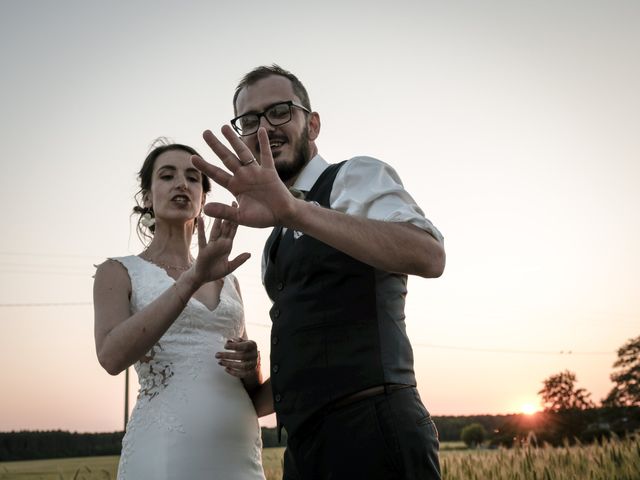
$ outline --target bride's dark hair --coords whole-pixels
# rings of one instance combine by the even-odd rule
[[[179,150],[195,155],[200,156],[196,150],[189,146],[172,142],[166,137],[158,137],[150,146],[150,150],[141,167],[138,176],[140,190],[134,196],[137,205],[133,207],[133,214],[138,214],[137,227],[136,227],[138,236],[143,243],[153,238],[155,228],[154,224],[148,227],[141,222],[142,216],[148,213],[153,217],[153,209],[144,206],[144,194],[151,190],[152,176],[156,159],[163,153],[168,151]],[[202,174],[202,180],[203,194],[206,195],[211,189],[210,179],[206,175]]]

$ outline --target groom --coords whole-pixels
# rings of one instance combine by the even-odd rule
[[[274,227],[263,252],[263,280],[271,301],[271,378],[263,386],[273,402],[280,430],[284,426],[288,434],[283,479],[440,479],[437,431],[417,392],[411,346],[405,330],[404,303],[408,273],[433,278],[442,275],[445,262],[442,235],[423,214],[389,165],[369,157],[357,157],[338,164],[328,164],[318,153],[316,142],[320,132],[320,116],[312,110],[306,89],[293,74],[275,65],[258,67],[243,77],[234,95],[235,118],[221,130],[234,151],[228,149],[208,130],[203,137],[231,173],[195,158],[193,164],[237,197],[238,208],[216,203],[206,205],[205,213],[252,227]]]

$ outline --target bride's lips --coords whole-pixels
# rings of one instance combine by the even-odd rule
[[[172,202],[182,205],[186,205],[190,202],[190,198],[188,196],[181,194],[180,194],[173,196],[171,199]]]

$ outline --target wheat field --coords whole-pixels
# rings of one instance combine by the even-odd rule
[[[566,446],[557,448],[548,446],[490,450],[461,450],[457,444],[453,449],[444,444],[441,454],[443,480],[640,480],[640,436],[623,440],[616,439],[599,444]],[[0,480],[115,480],[118,456],[105,457],[75,458],[0,463]],[[281,479],[283,448],[270,448],[263,451],[263,463],[267,480]]]
[[[526,447],[492,450],[471,450],[442,452],[441,461],[444,479],[449,480],[640,480],[640,437],[623,440],[613,440],[598,444],[566,446],[555,448],[550,446],[538,447]]]

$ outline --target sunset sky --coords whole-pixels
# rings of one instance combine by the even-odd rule
[[[640,334],[640,5],[635,1],[496,1],[294,2],[132,1],[0,1],[0,135],[3,154],[0,190],[4,221],[0,252],[0,429],[59,429],[83,431],[114,431],[122,428],[124,376],[110,377],[97,363],[93,340],[92,267],[109,256],[136,254],[142,250],[130,221],[138,170],[152,140],[161,135],[192,146],[220,165],[200,136],[204,128],[216,131],[233,116],[231,99],[236,82],[253,67],[275,62],[299,75],[322,122],[318,151],[331,163],[357,155],[372,155],[394,166],[410,192],[445,237],[447,267],[442,279],[409,278],[407,325],[414,348],[419,391],[432,415],[514,413],[537,401],[544,378],[569,368],[597,402],[608,393],[616,348]],[[250,338],[256,339],[265,361],[269,351],[269,303],[259,280],[260,253],[268,230],[239,229],[235,251],[254,255],[239,271]],[[230,202],[232,198],[215,186],[210,197]]]

